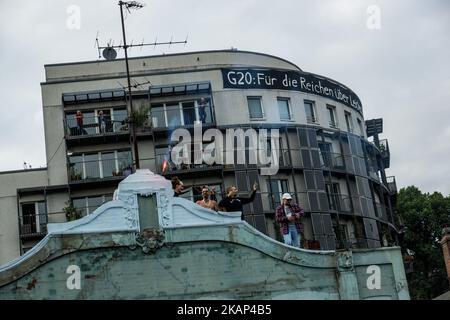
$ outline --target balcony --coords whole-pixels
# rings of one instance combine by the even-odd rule
[[[387,139],[385,139],[379,141],[379,150],[380,150],[384,168],[386,169],[390,167],[390,154],[389,147]]]
[[[27,214],[19,216],[20,220],[20,239],[34,239],[41,238],[45,236],[47,232],[47,222],[48,224],[47,214]]]
[[[129,129],[126,119],[122,116],[120,120],[113,120],[106,116],[103,120],[99,120],[98,116],[93,116],[85,115],[83,118],[83,125],[78,126],[74,115],[67,115],[64,121],[65,135],[68,146],[84,144],[107,142],[128,141]]]
[[[75,161],[81,157],[77,156],[72,158],[69,167],[69,182],[72,183],[89,182],[107,180],[120,180],[133,173],[132,164],[131,159],[127,157],[123,158],[107,158],[100,160],[93,160]],[[92,155],[88,155],[84,158],[89,159]]]
[[[334,153],[326,151],[320,151],[321,159],[321,163],[322,167],[331,168],[329,169],[336,170],[345,170],[344,162],[344,155],[338,153]]]
[[[396,194],[397,192],[397,188],[395,176],[390,176],[386,178],[387,182],[388,188],[391,194]]]

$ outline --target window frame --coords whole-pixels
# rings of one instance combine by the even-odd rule
[[[278,111],[280,118],[281,121],[293,121],[293,115],[291,105],[291,99],[288,97],[277,97],[277,105]],[[280,110],[279,101],[286,101],[287,103],[288,113],[288,117],[290,118],[285,119],[281,118],[281,114]]]
[[[262,96],[248,96],[246,97],[247,101],[247,106],[249,118],[250,122],[251,121],[265,120],[266,118],[265,112],[262,99]],[[261,117],[253,117],[251,116],[249,100],[251,99],[258,99],[260,104],[261,112]]]
[[[353,119],[351,112],[345,111],[344,110],[344,115],[346,124],[346,128],[348,132],[352,133],[354,132]]]
[[[304,100],[304,109],[306,118],[306,122],[312,124],[317,124],[318,122],[317,112],[316,107],[315,101],[309,100]],[[309,119],[306,110],[306,106],[308,104],[311,106],[312,118],[313,119]]]
[[[329,127],[332,128],[338,128],[338,123],[337,118],[336,107],[332,105],[327,104],[326,106],[330,120],[329,118]],[[334,119],[331,119],[332,118]]]

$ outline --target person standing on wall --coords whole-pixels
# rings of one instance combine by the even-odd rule
[[[202,191],[202,199],[197,201],[196,204],[197,204],[205,208],[212,209],[210,210],[218,211],[218,208],[217,201],[213,200],[212,198],[212,194],[209,189],[208,186],[203,186]]]
[[[226,190],[226,197],[219,202],[219,210],[221,211],[234,212],[241,211],[241,220],[244,220],[243,205],[250,203],[254,201],[256,194],[257,189],[258,191],[258,185],[255,181],[250,198],[238,197],[238,189],[234,186],[229,186]]]
[[[174,192],[174,197],[179,197],[183,189],[183,184],[181,180],[179,180],[179,178],[175,176],[176,177],[173,177],[171,181],[172,185],[172,188]]]
[[[304,216],[304,210],[298,205],[293,203],[291,195],[288,193],[284,193],[282,196],[282,204],[277,207],[275,217],[277,222],[280,226],[280,231],[283,238],[285,244],[301,248],[301,236],[303,233],[303,226],[300,219]]]

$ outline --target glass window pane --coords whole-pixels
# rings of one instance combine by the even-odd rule
[[[263,115],[261,103],[261,99],[259,98],[248,98],[248,106],[249,110],[250,118],[263,118]]]
[[[82,216],[86,216],[87,215],[86,204],[86,199],[84,198],[77,198],[79,199],[74,199],[72,200],[73,204],[73,206],[81,211]]]
[[[88,111],[90,112],[84,112],[83,115],[83,124],[84,134],[96,134],[97,132],[97,120],[93,111]]]
[[[114,152],[110,152],[106,153],[102,153],[101,158],[102,156],[102,163],[103,177],[111,177],[114,175],[116,168],[115,160],[115,156]]]
[[[83,178],[83,169],[82,156],[71,156],[69,159],[70,165],[69,163],[70,169],[70,177],[71,181],[84,179]]]
[[[168,127],[174,127],[179,126],[181,125],[181,121],[180,108],[178,104],[173,104],[175,105],[167,105],[166,107],[167,119],[168,123]]]
[[[184,124],[187,125],[193,125],[196,120],[196,117],[195,106],[194,102],[186,102],[182,103],[183,112]]]
[[[114,132],[121,131],[123,127],[127,124],[125,124],[125,120],[127,119],[127,110],[125,109],[114,109],[113,112],[113,128]]]
[[[277,99],[280,116],[280,119],[284,120],[288,120],[291,119],[290,113],[289,110],[289,104],[287,99]]]
[[[98,196],[96,197],[88,197],[88,213],[91,214],[99,207],[103,204],[103,196]]]
[[[315,122],[315,116],[313,104],[310,102],[305,102],[304,104],[306,116],[307,121],[310,122]]]
[[[166,127],[166,125],[164,111],[163,105],[157,104],[159,105],[152,105],[151,111],[151,115],[152,119],[153,127],[158,128],[162,127]]]
[[[131,151],[120,151],[116,154],[118,154],[118,159],[117,159],[119,166],[119,170],[130,169],[131,169],[132,165],[132,162]]]
[[[91,154],[89,155],[85,155],[84,157],[85,173],[85,177],[86,179],[93,178],[100,178],[100,171],[99,167],[98,154]]]

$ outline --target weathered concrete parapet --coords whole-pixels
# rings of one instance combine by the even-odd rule
[[[170,181],[147,170],[139,170],[121,182],[113,200],[101,206],[92,214],[76,221],[60,224],[48,224],[49,234],[27,254],[6,265],[0,267],[0,299],[254,299],[409,299],[401,255],[399,248],[388,248],[339,252],[306,250],[285,245],[263,234],[240,219],[240,212],[216,212],[203,208],[188,200],[173,197]],[[69,266],[79,266],[81,281],[80,288],[70,289],[67,285],[67,271]],[[374,286],[368,286],[371,276],[376,280]],[[381,275],[380,283],[376,282],[377,275]],[[379,274],[370,274],[373,269]]]
[[[352,251],[337,251],[336,254],[337,271],[337,275],[339,290],[342,299],[347,300],[356,300],[360,299],[357,279],[354,268],[353,263],[353,258]]]

